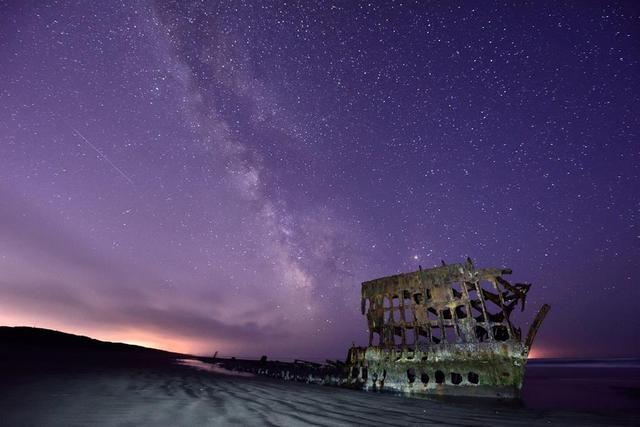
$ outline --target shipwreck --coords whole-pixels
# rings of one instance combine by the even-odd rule
[[[375,391],[390,391],[412,396],[433,395],[481,396],[503,398],[518,398],[522,387],[527,358],[536,334],[550,307],[544,303],[533,321],[523,341],[522,330],[511,322],[511,314],[518,305],[524,311],[526,298],[531,285],[526,283],[512,284],[502,276],[512,274],[509,268],[476,268],[470,258],[465,263],[446,265],[434,268],[380,278],[362,283],[362,313],[366,314],[370,344],[366,347],[353,347],[349,350],[346,362],[346,386]]]
[[[533,321],[524,340],[521,329],[512,323],[511,314],[519,306],[524,312],[526,297],[531,285],[527,283],[512,284],[502,276],[512,274],[509,268],[476,268],[470,258],[464,263],[454,264],[376,279],[362,283],[362,313],[366,315],[369,334],[368,347],[351,346],[346,361],[328,360],[324,363],[299,360],[292,362],[269,361],[264,355],[259,361],[239,359],[202,358],[202,360],[232,371],[241,371],[285,380],[346,387],[374,391],[389,391],[415,397],[435,395],[479,396],[501,398],[518,398],[522,387],[527,358],[536,334],[550,307],[544,303]]]

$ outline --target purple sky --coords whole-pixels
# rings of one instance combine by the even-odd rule
[[[640,140],[640,8],[636,2],[601,2],[496,4],[309,2],[286,6],[281,2],[207,2],[140,2],[38,2],[0,1],[0,324],[37,326],[191,352],[343,359],[351,342],[366,343],[366,320],[359,312],[360,281],[472,257],[478,266],[514,268],[514,280],[532,282],[527,318],[545,301],[553,307],[539,334],[535,356],[640,356]]]

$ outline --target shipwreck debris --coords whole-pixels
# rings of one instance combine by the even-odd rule
[[[270,361],[264,355],[259,361],[233,358],[223,359],[215,356],[205,361],[232,372],[236,371],[292,381],[339,386],[375,391],[390,391],[410,396],[433,395],[449,395],[518,398],[522,386],[527,358],[537,332],[551,307],[544,303],[533,321],[524,342],[521,330],[512,323],[511,315],[518,305],[523,312],[531,283],[511,283],[503,277],[513,271],[505,268],[476,268],[469,257],[463,264],[447,264],[443,261],[441,266],[377,279],[362,283],[361,312],[366,316],[369,334],[367,347],[351,346],[345,362],[329,360],[323,363],[297,359],[292,362]]]
[[[536,334],[550,307],[543,304],[535,319],[523,344],[521,329],[512,325],[511,314],[518,304],[524,310],[526,297],[531,285],[527,283],[512,284],[502,277],[511,273],[510,269],[476,268],[470,258],[465,263],[448,265],[443,262],[439,267],[386,277],[362,283],[361,311],[366,315],[369,333],[369,344],[366,348],[353,346],[348,352],[346,383],[353,387],[368,390],[386,390],[412,395],[455,395],[518,398],[522,385],[527,357]]]

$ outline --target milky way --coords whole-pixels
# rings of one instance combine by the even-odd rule
[[[639,356],[640,162],[640,9],[635,2],[498,4],[481,6],[418,3],[146,2],[0,2],[0,324],[31,325],[190,352],[323,358],[344,356],[351,342],[366,342],[366,319],[360,313],[360,281],[472,257],[478,266],[511,266],[516,280],[533,282],[529,311],[548,301],[553,310],[540,332],[534,355],[545,356]]]

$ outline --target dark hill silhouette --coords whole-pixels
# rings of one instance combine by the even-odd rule
[[[72,364],[76,365],[85,363],[116,364],[123,362],[148,362],[169,361],[186,355],[135,345],[102,341],[84,336],[76,335],[48,329],[29,327],[11,327],[1,326],[0,331],[0,363],[25,363],[42,365],[55,364]]]

